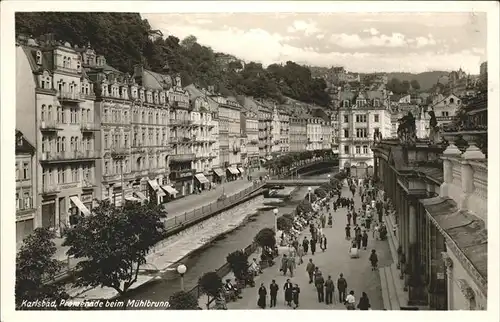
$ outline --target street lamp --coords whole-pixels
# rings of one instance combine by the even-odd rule
[[[277,222],[277,216],[279,211],[278,208],[275,208],[273,211],[274,215],[274,219],[275,229],[276,235],[278,231]]]
[[[186,273],[187,269],[187,267],[183,264],[181,264],[177,266],[177,271],[180,275],[181,279],[181,290],[184,291],[184,274]]]
[[[331,175],[329,173],[327,177],[328,177],[329,180],[331,177]]]
[[[309,201],[311,204],[311,194],[312,188],[310,187],[308,187],[308,195]]]

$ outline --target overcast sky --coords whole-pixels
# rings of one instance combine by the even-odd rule
[[[154,29],[160,29],[166,37],[171,34],[181,39],[193,34],[201,44],[210,46],[216,51],[228,53],[247,61],[261,62],[265,65],[291,60],[303,64],[327,67],[341,65],[354,72],[392,71],[411,72],[415,73],[432,70],[458,70],[460,67],[467,72],[478,75],[480,63],[486,59],[486,15],[479,13],[455,13],[409,14],[386,13],[362,14],[358,13],[322,14],[300,13],[296,14],[252,13],[217,14],[142,14],[142,17],[148,20]]]

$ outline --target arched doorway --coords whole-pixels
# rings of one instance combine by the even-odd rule
[[[357,163],[357,175],[359,178],[363,178],[367,176],[368,166],[366,162],[362,161]]]

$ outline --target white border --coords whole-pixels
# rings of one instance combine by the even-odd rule
[[[241,321],[258,321],[271,318],[302,321],[313,319],[333,319],[337,320],[354,319],[383,320],[389,318],[419,321],[426,318],[439,320],[446,319],[463,319],[468,322],[478,318],[482,321],[499,321],[498,290],[499,219],[497,214],[499,209],[498,150],[499,127],[498,70],[499,47],[498,2],[447,2],[405,2],[397,1],[375,2],[283,2],[243,1],[239,2],[181,1],[128,1],[2,1],[1,6],[1,91],[0,130],[1,136],[1,213],[1,288],[1,321],[35,321],[39,320],[58,321],[88,321],[88,314],[94,319],[102,320],[106,319],[135,321],[161,319],[176,320],[201,318],[219,321],[227,319],[237,319]],[[14,11],[104,11],[154,13],[235,12],[360,12],[368,12],[487,12],[488,28],[489,104],[489,130],[489,208],[491,214],[488,221],[489,231],[488,269],[489,291],[487,312],[414,312],[410,316],[409,312],[373,311],[367,312],[327,311],[315,311],[313,317],[306,311],[280,311],[262,310],[243,315],[237,311],[196,311],[188,312],[166,311],[127,311],[126,315],[121,312],[14,312],[13,297],[15,266],[15,210],[13,194],[14,178],[14,156],[15,82]]]

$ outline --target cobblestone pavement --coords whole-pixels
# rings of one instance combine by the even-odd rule
[[[274,278],[280,286],[276,307],[271,309],[292,309],[285,305],[283,286],[287,278],[290,278],[292,283],[297,283],[301,289],[299,304],[299,309],[345,309],[344,305],[340,304],[336,287],[336,281],[340,273],[344,274],[348,284],[348,291],[354,290],[357,303],[362,292],[367,292],[373,310],[383,310],[383,303],[380,279],[378,271],[372,271],[368,258],[372,248],[377,250],[380,267],[392,264],[392,259],[387,241],[378,241],[371,238],[373,234],[369,233],[368,248],[360,251],[360,259],[351,259],[348,254],[350,242],[345,239],[346,208],[342,208],[333,213],[334,223],[332,228],[324,228],[323,232],[327,238],[327,249],[324,253],[318,248],[319,252],[316,252],[314,256],[310,253],[303,257],[305,263],[297,266],[294,277],[286,276],[279,272],[281,253],[274,266],[264,270],[262,274],[256,277],[256,287],[243,289],[242,299],[227,304],[228,309],[261,309],[257,307],[258,287],[263,282],[269,293],[269,285]],[[318,302],[316,288],[308,282],[308,276],[305,270],[306,264],[311,257],[326,279],[330,274],[335,282],[334,305],[328,305]],[[354,199],[356,209],[361,206],[360,196],[356,195]],[[306,235],[310,240],[310,234],[307,228],[300,237],[300,242]],[[342,191],[343,196],[353,196],[345,186]],[[269,309],[269,303],[270,299],[268,294],[267,301],[267,309]]]

